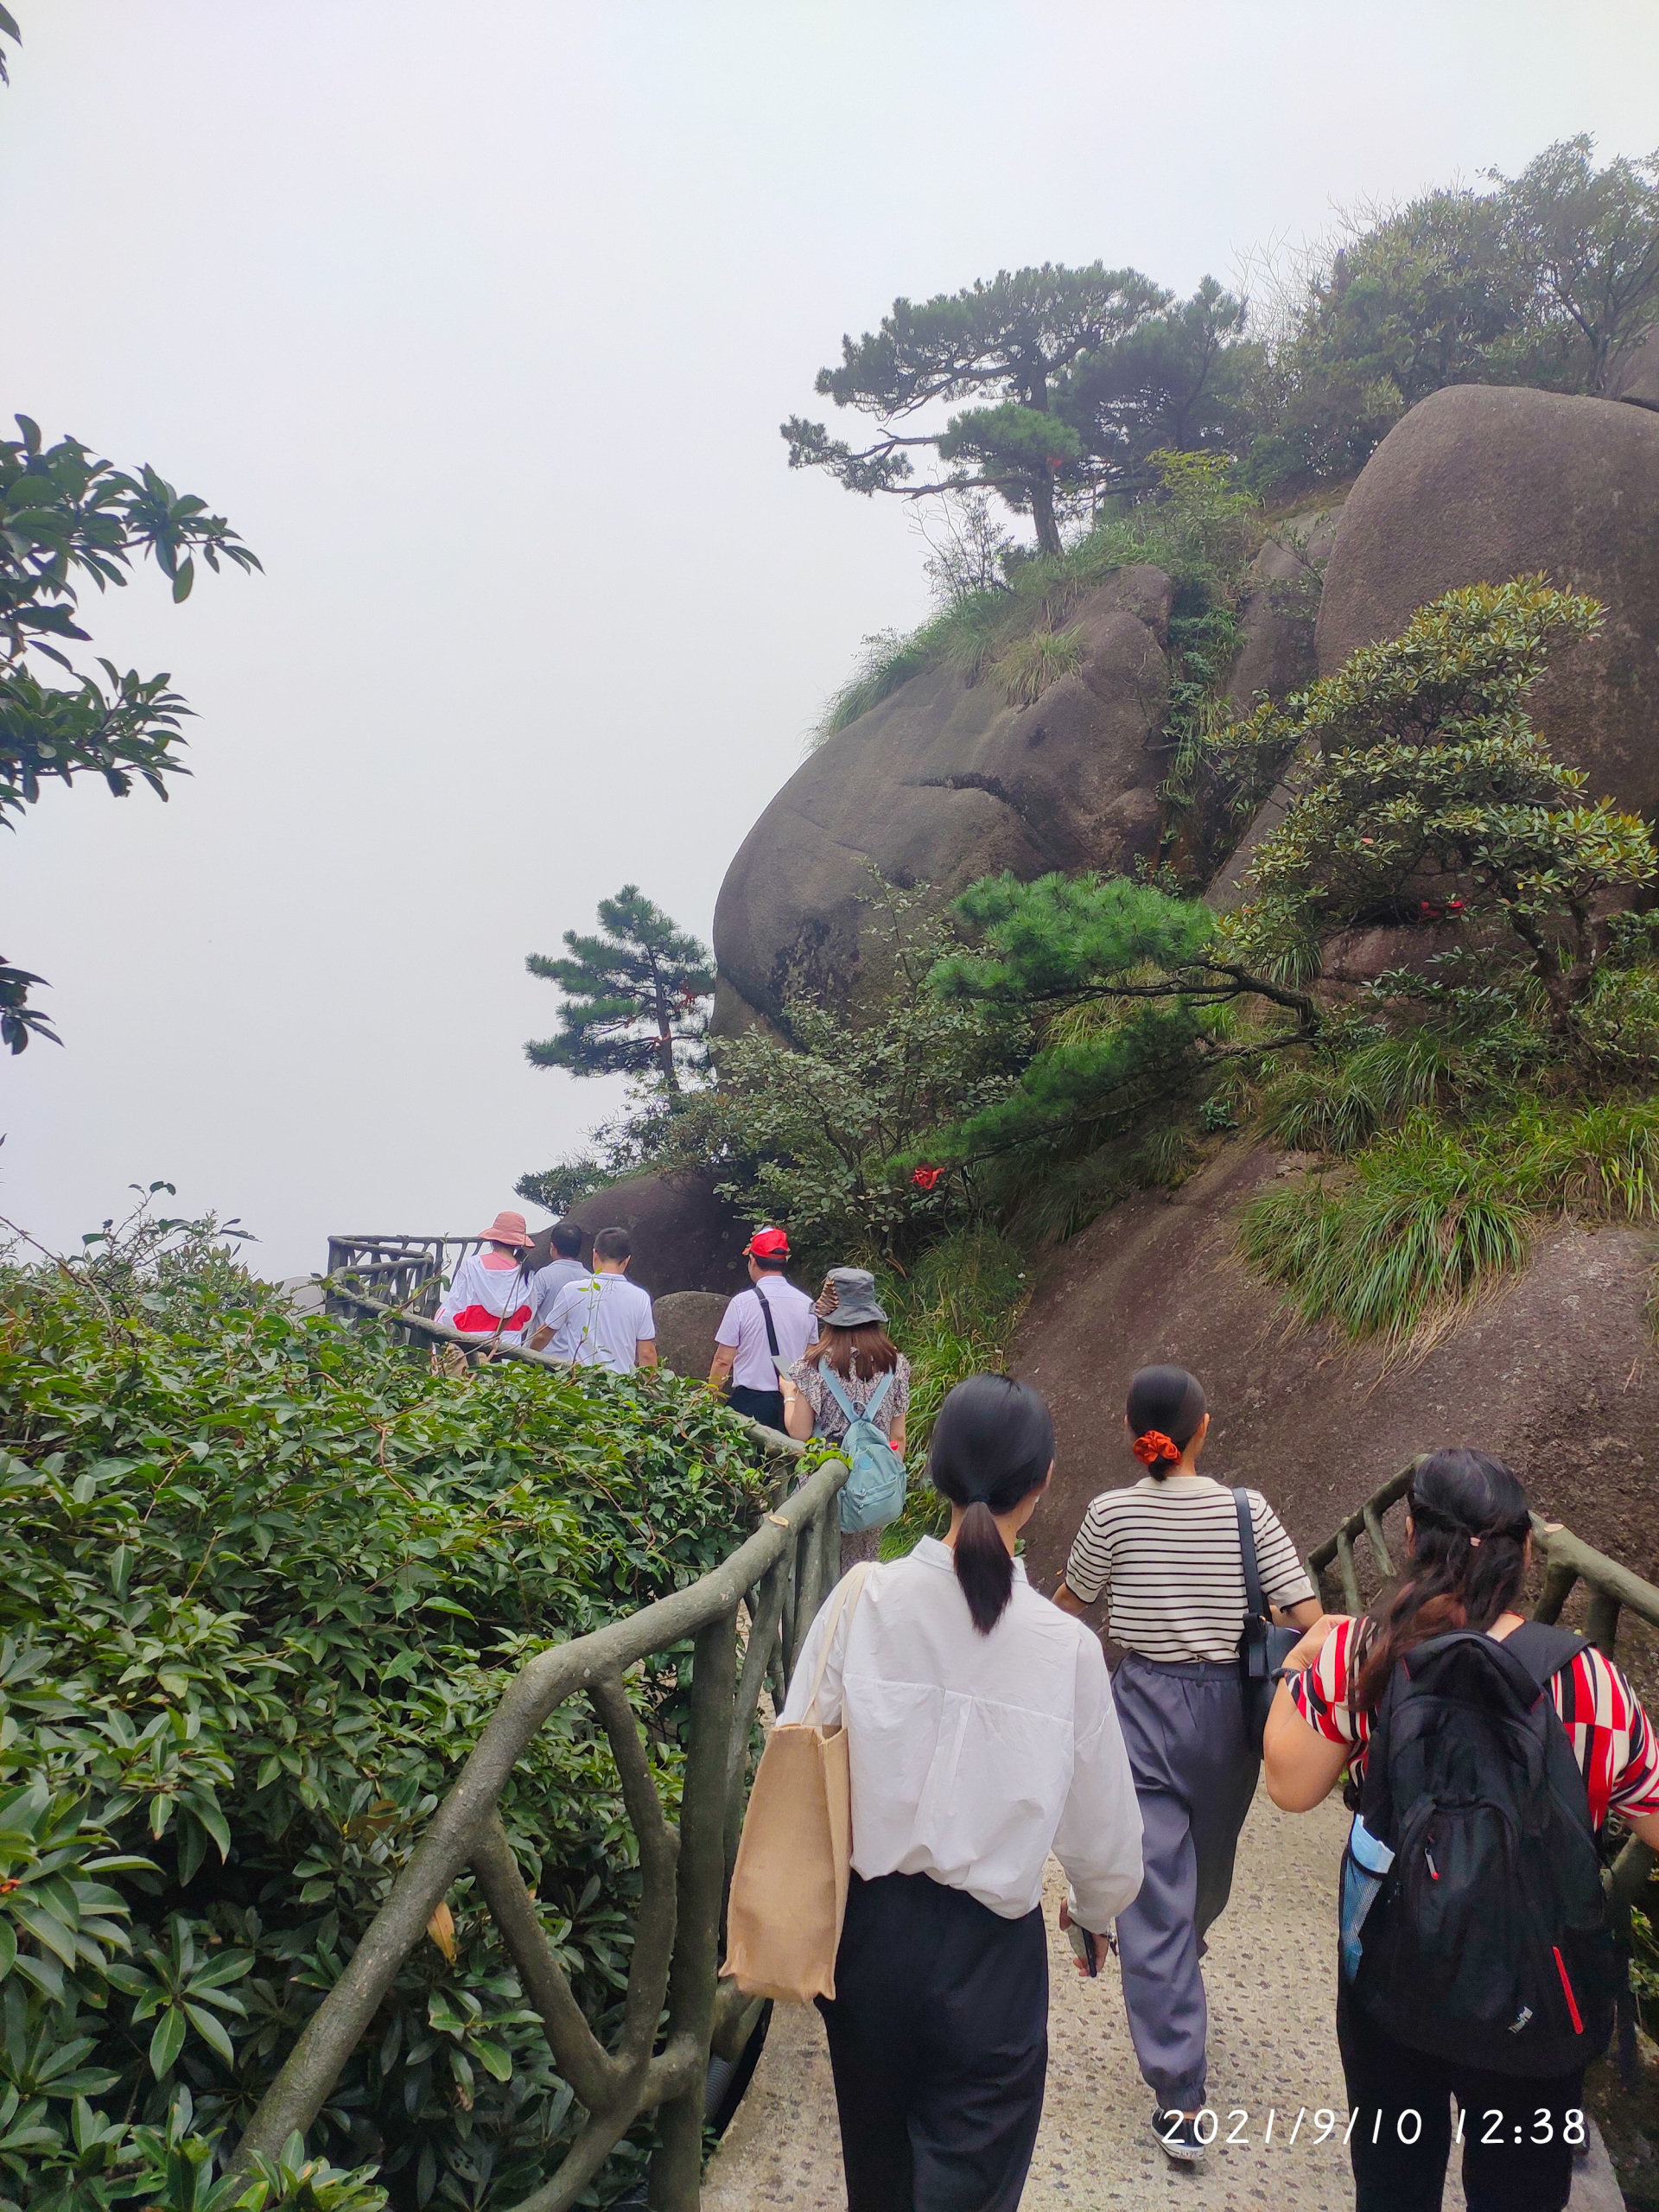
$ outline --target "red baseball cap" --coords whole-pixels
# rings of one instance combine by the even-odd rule
[[[787,1258],[790,1253],[786,1232],[776,1227],[766,1227],[756,1231],[745,1249],[746,1255],[772,1258]]]

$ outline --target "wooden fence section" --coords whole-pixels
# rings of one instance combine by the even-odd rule
[[[436,1307],[441,1279],[452,1274],[461,1259],[481,1246],[481,1238],[390,1235],[329,1237],[327,1274],[333,1280],[346,1276],[365,1296],[384,1302],[386,1306],[429,1317]],[[331,1291],[327,1310],[342,1313],[347,1302]]]
[[[736,2057],[760,2011],[717,1980],[721,1924],[747,1790],[754,1719],[767,1681],[779,1698],[839,1562],[837,1494],[849,1474],[844,1460],[830,1459],[774,1508],[715,1572],[632,1616],[533,1657],[517,1675],[336,1985],[304,2030],[242,2137],[232,2170],[243,2171],[256,2152],[276,2157],[292,2132],[307,2130],[449,1886],[469,1867],[518,1973],[526,2003],[540,2015],[556,2067],[588,2115],[559,2169],[514,2212],[566,2212],[638,2116],[657,2109],[662,2119],[648,2184],[653,2212],[695,2212],[699,2198],[704,2096],[710,2053]],[[545,1936],[495,1808],[509,1775],[552,1711],[574,1696],[586,1696],[611,1745],[639,1851],[643,1884],[619,2043],[607,2050],[586,2020]],[[690,1719],[677,1827],[665,1817],[623,1679],[630,1667],[691,1642]],[[335,1289],[339,1301],[416,1338],[476,1351],[477,1340],[347,1289]],[[782,1461],[779,1491],[803,1446],[751,1421],[757,1440]],[[486,1355],[569,1370],[542,1355],[505,1345]]]
[[[1614,1656],[1621,1613],[1626,1610],[1659,1628],[1659,1590],[1617,1560],[1594,1549],[1568,1529],[1532,1514],[1534,1548],[1543,1567],[1544,1584],[1534,1618],[1554,1623],[1576,1586],[1582,1580],[1589,1592],[1586,1637],[1609,1659]],[[1334,1564],[1340,1586],[1342,1607],[1355,1614],[1363,1610],[1354,1547],[1362,1535],[1369,1544],[1378,1573],[1386,1580],[1398,1571],[1382,1528],[1382,1515],[1408,1493],[1419,1461],[1414,1459],[1389,1481],[1306,1556],[1306,1569],[1325,1608],[1336,1610],[1329,1574]],[[1611,1891],[1616,1909],[1626,1913],[1656,1865],[1655,1854],[1632,1837],[1626,1841],[1611,1870]]]

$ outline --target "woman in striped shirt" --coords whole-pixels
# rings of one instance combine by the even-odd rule
[[[1345,1769],[1356,1788],[1363,1777],[1377,1711],[1397,1662],[1429,1638],[1460,1630],[1481,1630],[1502,1643],[1524,1624],[1517,1609],[1530,1558],[1529,1510],[1523,1489],[1508,1467],[1480,1452],[1459,1449],[1432,1453],[1418,1465],[1407,1508],[1411,1575],[1369,1617],[1321,1616],[1292,1653],[1268,1722],[1265,1748],[1268,1789],[1287,1811],[1308,1810],[1323,1800]],[[1401,2042],[1363,2012],[1354,1993],[1368,1876],[1381,1876],[1389,1862],[1357,1817],[1345,1863],[1338,2029],[1351,2109],[1380,2113],[1370,2132],[1357,2127],[1350,2139],[1359,2212],[1409,2212],[1440,2202],[1451,2146],[1450,2096],[1471,2117],[1460,2129],[1465,2193],[1471,2212],[1560,2212],[1572,2191],[1571,2115],[1583,2140],[1582,2072],[1534,2078],[1456,2065]],[[1598,1834],[1614,1812],[1644,1843],[1659,1849],[1659,1746],[1646,1713],[1618,1668],[1587,1644],[1548,1675],[1546,1686],[1586,1784],[1589,1824]],[[1422,2116],[1414,2133],[1404,2123],[1411,2112]]]
[[[1153,2129],[1172,2160],[1196,2163],[1203,2146],[1192,2124],[1205,2103],[1207,2009],[1200,1967],[1206,1932],[1227,1904],[1238,1835],[1255,1791],[1260,1764],[1246,1737],[1236,1652],[1247,1609],[1238,1511],[1233,1491],[1197,1471],[1210,1420],[1198,1381],[1179,1367],[1153,1367],[1135,1376],[1127,1404],[1129,1446],[1147,1471],[1139,1482],[1100,1495],[1088,1509],[1056,1598],[1064,1611],[1080,1612],[1109,1590],[1109,1637],[1125,1649],[1113,1686],[1143,1821],[1145,1878],[1138,1899],[1116,1922],[1126,2010],[1141,2070],[1155,2095]],[[1262,1592],[1280,1622],[1306,1627],[1319,1616],[1311,1585],[1285,1531],[1259,1492],[1245,1491]]]

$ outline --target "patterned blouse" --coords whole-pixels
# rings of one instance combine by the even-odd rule
[[[1550,1677],[1548,1688],[1586,1784],[1592,1824],[1599,1829],[1611,1811],[1639,1816],[1659,1811],[1659,1742],[1641,1702],[1619,1669],[1592,1648],[1587,1648]],[[1357,1781],[1363,1773],[1372,1718],[1348,1704],[1359,1620],[1344,1617],[1332,1630],[1313,1666],[1287,1678],[1292,1698],[1305,1721],[1329,1741],[1354,1747],[1350,1767]]]
[[[845,1434],[849,1424],[825,1383],[817,1361],[803,1357],[790,1369],[790,1378],[810,1405],[814,1414],[814,1435],[834,1441]],[[875,1415],[875,1425],[890,1435],[894,1423],[907,1412],[910,1372],[908,1360],[900,1353],[890,1385]],[[851,1376],[844,1379],[837,1374],[836,1382],[861,1415],[884,1376],[867,1378]]]

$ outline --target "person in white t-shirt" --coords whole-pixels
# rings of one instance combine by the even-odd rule
[[[531,1315],[526,1339],[533,1343],[559,1293],[569,1284],[588,1280],[589,1273],[581,1264],[582,1231],[575,1223],[563,1220],[554,1224],[550,1233],[550,1252],[549,1261],[534,1273],[531,1283]]]
[[[580,1366],[601,1365],[623,1374],[657,1364],[654,1319],[649,1294],[626,1279],[632,1248],[626,1230],[610,1227],[598,1232],[594,1240],[594,1272],[561,1289],[531,1340],[531,1350],[550,1349],[554,1357]]]
[[[785,1278],[790,1253],[785,1231],[777,1227],[766,1227],[755,1232],[746,1249],[752,1288],[731,1299],[716,1332],[716,1348],[709,1377],[709,1389],[718,1393],[730,1382],[729,1402],[733,1409],[780,1432],[784,1430],[784,1401],[779,1376],[799,1360],[818,1332],[811,1299]]]

